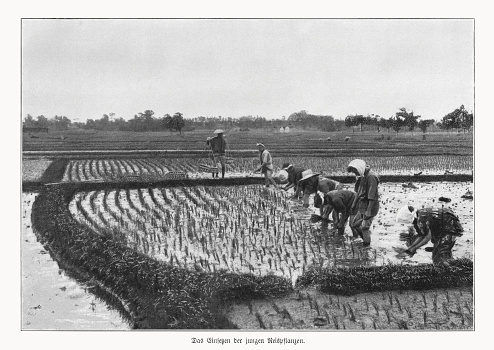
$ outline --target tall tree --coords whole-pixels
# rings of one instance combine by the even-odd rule
[[[172,118],[169,114],[165,114],[160,120],[160,125],[162,129],[172,131]]]
[[[442,127],[446,129],[457,128],[459,127],[459,117],[461,113],[461,111],[464,107],[462,104],[459,109],[455,109],[454,111],[449,113],[442,118],[442,124],[441,122]]]
[[[71,120],[65,116],[58,116],[56,115],[52,120],[53,125],[55,129],[62,130],[68,129],[68,126],[71,124]]]
[[[421,120],[418,122],[418,126],[423,133],[425,133],[426,132],[428,127],[434,124],[434,120],[432,119],[424,119],[426,120]]]
[[[449,113],[442,118],[442,122],[441,124],[443,128],[449,129],[454,128],[458,129],[461,128],[465,130],[469,130],[473,125],[473,113],[469,113],[465,108],[463,104],[460,107]]]
[[[402,107],[402,109],[401,107],[397,113],[396,111],[396,117],[401,119],[402,121],[402,126],[406,126],[411,131],[413,131],[416,126],[418,126],[418,119],[422,117],[419,115],[414,115],[413,111],[409,112],[407,112],[406,108]]]
[[[42,115],[41,115],[37,117],[37,119],[36,123],[38,127],[42,127],[46,128],[49,127],[49,119]]]
[[[24,120],[23,125],[23,126],[30,127],[34,127],[36,124],[36,122],[33,117],[29,114],[28,113]]]
[[[404,123],[404,122],[400,117],[396,116],[392,116],[391,118],[390,116],[389,122],[392,128],[398,133],[401,129]]]
[[[183,114],[179,112],[176,112],[173,116],[171,121],[172,127],[175,130],[180,132],[180,134],[182,134],[182,130],[185,124],[185,122],[183,118]]]

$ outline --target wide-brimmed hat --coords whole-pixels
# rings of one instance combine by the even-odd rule
[[[217,129],[213,132],[216,134],[224,133],[224,130],[222,129]]]
[[[264,144],[260,143],[257,143],[256,145],[257,147],[261,146],[261,147],[265,148]]]
[[[320,175],[319,173],[315,173],[310,169],[309,169],[302,172],[302,178],[298,181],[299,183],[313,177]]]

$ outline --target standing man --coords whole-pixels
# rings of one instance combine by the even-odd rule
[[[363,241],[363,246],[370,246],[371,240],[371,235],[370,228],[373,220],[379,210],[379,196],[378,192],[379,178],[377,174],[371,170],[369,165],[366,164],[364,160],[356,159],[352,160],[347,168],[347,171],[354,174],[358,178],[355,187],[356,197],[352,206],[352,210],[356,212],[355,214],[350,216],[350,226],[352,230],[354,238],[362,237]]]
[[[273,171],[273,167],[272,158],[269,152],[262,143],[257,143],[257,145],[259,152],[260,161],[261,165],[253,172],[261,171],[261,174],[264,174],[265,180],[265,186],[266,188],[273,184],[277,189],[277,183],[272,179]]]
[[[341,188],[340,184],[337,182],[328,178],[321,176],[317,173],[313,173],[310,169],[303,172],[303,177],[298,182],[299,185],[303,194],[303,206],[307,208],[309,207],[309,198],[311,194],[314,194],[314,206],[320,210],[320,214],[323,224],[322,229],[326,231],[329,221],[329,215],[331,212],[329,207],[326,202],[319,196],[318,191],[324,195],[329,192]],[[333,215],[333,221],[335,218]]]
[[[325,200],[324,201],[328,207],[327,212],[328,217],[332,210],[334,220],[333,224],[335,229],[337,229],[339,235],[343,235],[345,230],[346,224],[348,219],[351,214],[355,214],[352,211],[352,206],[356,196],[355,192],[348,190],[334,190],[330,191],[324,195]]]
[[[430,207],[416,210],[411,206],[406,207],[410,212],[413,221],[411,223],[415,230],[416,234],[413,243],[403,252],[412,258],[418,249],[432,240],[433,246],[425,248],[426,251],[432,252],[432,259],[434,264],[446,262],[452,258],[452,249],[455,243],[457,237],[462,236],[463,228],[457,215],[449,208],[432,208]]]
[[[291,188],[295,187],[295,192],[293,196],[293,198],[299,199],[301,192],[301,188],[299,185],[299,181],[303,176],[302,174],[306,169],[300,167],[296,167],[293,165],[289,163],[284,163],[281,170],[285,170],[288,174],[288,183],[283,188],[283,190],[287,191]]]
[[[226,156],[225,158],[226,150],[226,141],[223,135],[225,130],[218,129],[213,132],[218,135],[212,138],[210,137],[207,138],[206,144],[210,146],[213,154],[213,161],[215,165],[221,163],[222,178],[224,178],[225,173],[226,169]],[[216,177],[218,177],[218,173],[216,173]],[[214,172],[213,175],[214,178]]]

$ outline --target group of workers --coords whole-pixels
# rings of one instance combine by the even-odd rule
[[[322,221],[322,229],[324,233],[331,221],[329,218],[332,213],[333,227],[337,230],[338,234],[343,235],[348,221],[354,238],[362,238],[364,248],[371,245],[371,234],[370,229],[374,218],[379,212],[379,198],[378,191],[379,177],[362,159],[356,159],[349,163],[347,171],[356,175],[357,181],[353,191],[344,188],[342,184],[316,173],[309,169],[300,168],[288,163],[283,164],[283,168],[288,174],[288,182],[282,189],[295,188],[294,198],[298,199],[302,196],[303,207],[309,207],[309,197],[314,194],[314,207],[319,208],[320,216],[315,215],[311,217],[312,222]],[[322,199],[319,193],[323,195]]]
[[[371,225],[379,210],[379,177],[363,159],[354,159],[349,164],[346,170],[356,176],[356,182],[353,190],[346,189],[344,185],[311,170],[302,168],[289,163],[282,164],[282,168],[287,174],[287,184],[281,187],[284,190],[294,189],[293,199],[302,199],[303,206],[309,208],[309,197],[314,194],[314,207],[318,208],[320,215],[314,215],[310,218],[313,223],[322,222],[321,230],[326,233],[329,223],[333,222],[333,227],[339,235],[344,235],[345,229],[348,222],[355,239],[362,239],[364,248],[371,245]],[[433,246],[424,250],[431,252],[433,263],[445,262],[452,258],[452,249],[455,243],[456,237],[461,236],[463,231],[457,215],[450,208],[417,208],[411,205],[407,205],[398,211],[397,221],[408,225],[413,233],[412,242],[400,255],[404,257],[413,257],[419,248],[431,241]],[[254,172],[260,171],[265,177],[265,187],[272,185],[278,189],[278,184],[273,178],[274,169],[272,156],[262,143],[257,143],[260,165]],[[215,130],[216,137],[207,139],[207,145],[211,146],[213,161],[221,165],[222,178],[225,174],[226,164],[225,160],[226,142],[223,136],[223,129]]]

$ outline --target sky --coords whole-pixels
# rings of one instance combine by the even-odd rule
[[[312,114],[329,115],[339,119],[351,114],[373,114],[388,118],[404,107],[427,119],[439,119],[463,104],[471,112],[474,107],[474,21],[470,19],[197,19],[91,19],[22,19],[22,115],[47,116],[63,115],[75,122],[101,118],[103,114],[112,113],[127,120],[146,110],[154,110],[155,117],[182,112],[185,118],[204,116],[240,117],[245,115],[262,116],[268,119],[285,117],[303,109]]]

